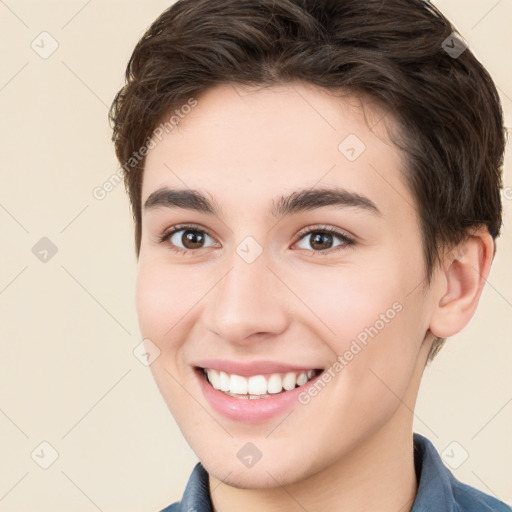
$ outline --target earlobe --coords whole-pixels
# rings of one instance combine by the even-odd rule
[[[494,254],[494,240],[484,225],[471,234],[445,256],[443,269],[439,271],[442,284],[438,286],[439,292],[434,298],[434,305],[430,325],[431,332],[436,336],[442,338],[450,337],[462,330],[469,322],[475,312],[484,286],[489,273]]]

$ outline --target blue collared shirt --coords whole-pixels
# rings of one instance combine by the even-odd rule
[[[414,460],[418,483],[417,494],[411,512],[512,512],[511,508],[503,502],[472,487],[458,481],[443,463],[436,449],[428,439],[414,432]],[[190,477],[181,501],[173,504],[159,512],[213,512],[209,488],[208,474],[200,462],[195,467]]]

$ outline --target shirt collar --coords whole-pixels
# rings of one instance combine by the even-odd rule
[[[453,476],[443,463],[437,451],[432,443],[426,438],[414,432],[413,436],[414,446],[414,461],[418,485],[417,494],[411,512],[426,512],[432,510],[432,503],[438,512],[456,512],[454,498],[452,491]]]

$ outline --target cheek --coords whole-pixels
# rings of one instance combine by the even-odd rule
[[[348,267],[310,269],[308,273],[296,273],[295,278],[295,289],[314,316],[307,312],[315,326],[319,326],[324,341],[332,350],[333,364],[337,357],[343,367],[341,380],[336,379],[342,387],[342,396],[348,389],[350,393],[343,397],[348,402],[359,401],[359,405],[380,401],[381,405],[394,398],[389,388],[401,395],[405,392],[410,382],[418,353],[426,331],[425,317],[419,288],[411,294],[411,286],[421,269],[420,265],[404,269],[399,260],[388,259],[385,263],[383,258],[379,264],[362,268]]]
[[[139,266],[136,283],[136,306],[139,326],[142,337],[149,339],[157,346],[160,351],[159,357],[151,364],[150,369],[157,385],[172,414],[179,418],[187,410],[188,396],[183,390],[182,384],[184,377],[181,364],[182,346],[193,321],[193,305],[198,301],[190,284],[190,275],[177,271],[153,259],[139,260]]]
[[[157,266],[146,263],[140,263],[136,284],[136,306],[139,324],[142,336],[151,339],[155,342],[164,334],[164,330],[168,324],[172,319],[168,317],[169,312],[174,311],[173,304],[176,295],[169,287],[169,283],[159,270]]]
[[[311,267],[303,272],[298,272],[289,278],[298,297],[308,308],[312,315],[305,310],[305,315],[309,315],[316,324],[323,325],[324,338],[338,354],[347,349],[350,341],[357,338],[363,341],[369,336],[367,329],[375,325],[379,333],[388,330],[402,308],[406,294],[406,278],[393,268],[387,267],[376,270],[366,266],[357,267],[353,266],[327,267]]]
[[[193,314],[193,307],[205,292],[206,284],[198,279],[194,282],[194,273],[188,272],[160,264],[157,260],[140,261],[136,284],[136,306],[139,324],[142,335],[151,339],[155,338],[155,342],[165,340],[171,340],[176,338],[175,333],[183,328]]]

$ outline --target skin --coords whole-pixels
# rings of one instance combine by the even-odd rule
[[[363,110],[359,99],[347,96],[341,98],[308,84],[298,83],[259,90],[220,85],[199,96],[197,106],[147,154],[141,204],[159,187],[198,189],[214,199],[223,211],[219,217],[185,209],[160,207],[143,212],[141,249],[138,264],[136,300],[140,330],[162,353],[150,366],[161,393],[184,435],[210,475],[210,490],[215,511],[377,510],[393,512],[410,510],[418,488],[413,463],[412,418],[420,381],[434,336],[447,337],[459,332],[472,318],[493,258],[493,241],[485,229],[475,230],[473,235],[448,253],[427,289],[417,213],[400,171],[405,165],[401,152],[388,141],[385,125],[392,126],[392,118],[372,104]],[[256,425],[232,421],[216,413],[203,396],[191,364],[201,358],[220,358],[241,361],[268,360],[328,369],[364,328],[373,325],[396,301],[403,307],[308,405],[297,404],[285,414]],[[378,206],[381,216],[356,208],[325,207],[276,219],[269,214],[273,199],[297,189],[337,186],[366,196]],[[170,227],[189,222],[206,231],[203,247],[181,254],[172,251],[170,240],[159,244],[156,239]],[[335,236],[323,254],[311,242],[312,236],[297,237],[302,228],[335,227],[358,240],[349,247]],[[365,143],[366,150],[351,163],[337,147],[351,133]],[[248,235],[260,244],[263,253],[250,265],[235,250]],[[249,441],[263,454],[261,460],[249,469],[235,455]],[[184,248],[181,232],[171,240]]]

